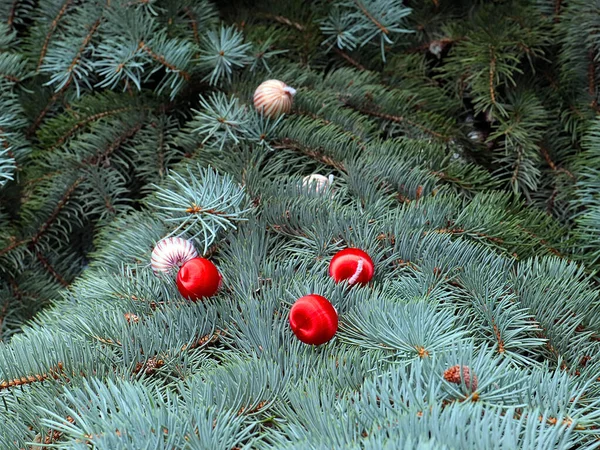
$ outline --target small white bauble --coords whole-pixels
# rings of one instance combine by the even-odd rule
[[[257,111],[261,112],[268,117],[277,117],[283,114],[290,113],[293,101],[293,98],[296,93],[295,89],[278,80],[267,80],[258,86],[254,94],[254,104]]]
[[[159,241],[152,252],[151,263],[152,268],[155,274],[159,272],[168,272],[175,267],[179,267],[189,260],[198,256],[197,252],[193,245],[190,241],[176,237],[171,237]]]
[[[313,174],[303,178],[303,182],[302,183],[303,187],[309,187],[315,186],[316,192],[321,193],[327,189],[333,182],[334,176],[330,174],[328,177],[318,174]]]

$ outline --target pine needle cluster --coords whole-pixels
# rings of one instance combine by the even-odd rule
[[[187,0],[16,0],[0,5],[0,449],[332,449],[592,449],[600,447],[600,290],[596,273],[600,260],[600,161],[598,1],[440,0],[231,1]],[[153,274],[149,258],[156,243],[169,235],[191,239],[199,253],[215,262],[224,278],[217,296],[195,303],[182,298],[173,279]],[[317,347],[302,344],[289,329],[288,312],[297,298],[313,293],[326,297],[339,312],[339,329],[332,341]],[[333,254],[348,246],[367,251],[375,263],[375,277],[367,286],[336,285],[327,272]],[[291,114],[266,118],[251,104],[255,88],[266,79],[280,79],[297,90]],[[302,182],[309,174],[334,175],[326,190]]]

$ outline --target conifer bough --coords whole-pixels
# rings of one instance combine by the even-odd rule
[[[0,433],[0,448],[5,449],[380,449],[592,449],[600,447],[600,291],[596,273],[600,259],[600,141],[598,109],[600,79],[597,4],[588,1],[464,0],[335,0],[330,2],[169,0],[131,1],[16,0],[0,3]],[[189,240],[201,258],[215,262],[224,281],[215,296],[191,303],[179,293],[175,277],[156,276],[151,265],[155,245],[165,238]],[[313,293],[327,299],[338,321],[318,348],[299,341],[290,325],[290,311],[295,301]],[[332,257],[346,248],[362,249],[372,261],[377,275],[366,284],[338,283],[327,274]],[[282,80],[295,87],[296,96],[275,118],[254,106],[254,92],[266,80]],[[350,278],[359,271],[359,261],[352,260]]]

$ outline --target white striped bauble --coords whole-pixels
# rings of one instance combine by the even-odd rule
[[[190,241],[177,237],[171,237],[159,241],[152,252],[151,263],[152,268],[155,274],[159,272],[168,272],[173,268],[178,268],[189,260],[198,256],[197,252],[193,245]]]
[[[296,93],[295,89],[286,85],[284,82],[277,80],[267,80],[258,86],[254,94],[254,104],[257,111],[262,112],[265,116],[273,118],[290,112],[293,102],[293,98]]]
[[[319,174],[313,174],[303,178],[303,182],[302,183],[303,187],[316,189],[317,193],[321,193],[327,189],[333,182],[334,176],[329,174],[329,178]]]

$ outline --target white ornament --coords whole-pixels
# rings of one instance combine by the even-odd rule
[[[268,117],[276,117],[290,112],[292,106],[293,98],[296,93],[295,89],[278,80],[267,80],[258,86],[254,94],[254,104],[257,111],[261,112]]]
[[[316,186],[316,192],[321,193],[327,189],[333,182],[334,176],[330,174],[328,177],[318,174],[313,174],[303,178],[303,182],[302,183],[303,187],[307,187]]]
[[[199,256],[191,241],[176,237],[171,237],[159,241],[152,252],[151,263],[152,268],[155,274],[159,272],[168,272],[175,267],[179,267],[189,260]]]

